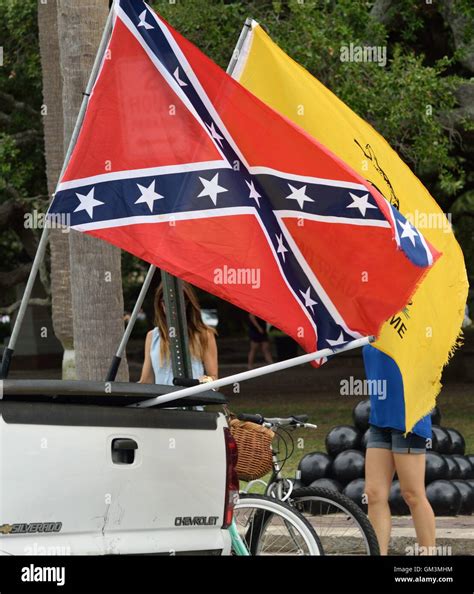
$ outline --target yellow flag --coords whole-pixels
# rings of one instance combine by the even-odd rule
[[[337,155],[376,187],[443,255],[429,272],[406,308],[386,322],[375,346],[395,360],[402,374],[405,403],[405,429],[409,432],[416,423],[434,407],[436,398],[441,388],[441,372],[458,342],[467,295],[468,285],[463,255],[446,217],[424,186],[390,146],[370,125],[357,115],[321,83],[280,49],[257,23],[253,22],[240,54],[234,73],[240,83],[267,104],[297,124]]]

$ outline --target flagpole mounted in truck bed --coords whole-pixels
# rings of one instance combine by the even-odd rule
[[[168,394],[150,399],[130,405],[131,407],[146,408],[155,406],[201,393],[212,389],[216,389],[239,382],[276,372],[310,362],[323,359],[332,355],[362,347],[375,341],[375,337],[371,336],[367,336],[352,341],[338,347],[328,348],[279,362],[263,366],[259,368],[235,374],[209,382],[204,383]]]

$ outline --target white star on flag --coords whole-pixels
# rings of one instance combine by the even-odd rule
[[[304,292],[300,290],[301,295],[304,297],[305,301],[305,306],[310,308],[312,313],[314,313],[313,306],[314,305],[318,303],[310,297],[311,286],[310,288],[309,286],[306,292]]]
[[[258,207],[260,207],[259,198],[261,198],[261,196],[255,189],[253,180],[249,182],[250,181],[245,180],[248,187],[250,191],[249,198],[254,199],[257,203]]]
[[[204,187],[198,197],[209,196],[216,207],[217,203],[217,195],[220,193],[229,191],[223,187],[218,185],[218,173],[210,180],[200,177],[199,178],[202,183]]]
[[[283,262],[285,262],[285,253],[289,251],[287,250],[283,244],[283,238],[281,233],[279,236],[275,235],[276,238],[278,243],[277,253],[282,255]]]
[[[415,238],[418,237],[418,234],[414,228],[410,223],[408,220],[403,223],[400,221],[398,221],[400,226],[403,230],[403,232],[401,236],[401,238],[409,238],[414,247],[415,245]]]
[[[87,212],[91,219],[93,218],[93,210],[96,206],[105,204],[103,202],[99,201],[94,198],[94,192],[95,188],[93,187],[86,196],[78,193],[75,194],[79,199],[80,203],[74,211],[74,212],[78,212],[84,210]]]
[[[373,205],[368,202],[369,195],[368,193],[363,196],[358,196],[350,192],[349,193],[353,201],[353,202],[345,208],[358,208],[362,215],[362,216],[366,216],[366,209],[376,209],[377,207]]]
[[[150,29],[154,29],[154,27],[146,22],[146,18],[147,10],[144,10],[139,16],[140,21],[139,22],[138,27],[143,27],[148,30]]]
[[[286,196],[286,199],[292,199],[297,201],[301,209],[303,209],[304,202],[314,202],[314,200],[310,198],[305,194],[307,185],[305,185],[298,189],[294,187],[288,183],[288,185],[292,192],[290,195]]]
[[[151,212],[153,211],[154,201],[165,198],[155,191],[155,180],[153,180],[147,189],[146,187],[139,184],[136,184],[141,192],[141,195],[135,203],[136,204],[143,203],[147,204]]]
[[[180,79],[179,74],[179,67],[177,67],[173,74],[173,75],[180,86],[183,87],[187,86],[187,83]]]
[[[215,128],[214,123],[212,121],[210,125],[206,123],[207,128],[210,130],[212,138],[216,140],[221,147],[222,147],[222,143],[223,137],[219,134]]]
[[[332,346],[335,346],[343,344],[347,342],[347,341],[344,337],[343,333],[341,330],[339,337],[335,340],[333,340],[327,339],[327,343]]]

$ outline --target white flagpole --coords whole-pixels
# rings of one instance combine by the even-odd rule
[[[122,336],[122,338],[112,361],[105,381],[115,381],[118,370],[131,334],[147,293],[156,269],[155,265],[150,265],[143,284],[141,288],[129,320]]]
[[[2,379],[6,379],[8,375],[11,362],[14,352],[16,344],[40,265],[43,260],[49,237],[50,228],[46,221],[41,236],[25,289],[15,321],[8,345],[3,354],[0,376]],[[56,188],[56,192],[60,181],[66,169],[67,165],[76,143],[85,114],[89,98],[99,72],[112,29],[113,21],[113,14],[114,10],[112,6],[105,25],[102,37],[96,56],[73,132],[70,140]]]
[[[204,383],[188,388],[176,391],[166,395],[156,397],[130,405],[132,407],[146,408],[162,404],[210,390],[215,389],[238,382],[269,374],[323,358],[339,353],[355,349],[369,344],[375,340],[375,337],[369,336],[354,340],[340,347],[329,348],[268,365],[255,369],[239,373],[209,382]]]
[[[235,68],[241,56],[241,51],[244,45],[248,35],[251,31],[252,27],[252,19],[248,17],[245,22],[232,55],[232,56],[226,71],[230,76],[234,75]]]

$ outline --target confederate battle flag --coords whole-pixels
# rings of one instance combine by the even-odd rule
[[[293,337],[307,351],[339,346],[360,336],[377,335],[383,322],[402,308],[439,254],[425,239],[378,191],[316,140],[256,98],[139,0],[115,0],[113,31],[90,99],[78,140],[49,211],[50,216],[68,215],[71,228],[101,238],[264,319]]]

